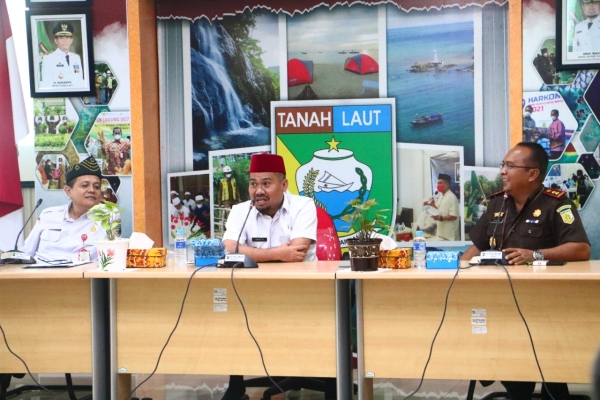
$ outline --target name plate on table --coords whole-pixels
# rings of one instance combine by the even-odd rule
[[[500,251],[482,251],[480,255],[480,265],[509,265],[505,258],[505,254]]]
[[[225,257],[225,262],[244,262],[245,256],[244,254],[226,254]]]
[[[500,251],[482,251],[480,255],[481,258],[484,259],[490,259],[501,260],[503,257],[503,253]]]
[[[15,251],[8,251],[10,252],[5,252],[0,255],[0,259],[4,260],[5,259],[14,259],[29,260],[30,256],[26,253]]]

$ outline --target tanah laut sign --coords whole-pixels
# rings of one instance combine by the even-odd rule
[[[395,99],[365,99],[359,100],[290,101],[271,103],[271,123],[273,150],[284,158],[290,192],[311,198],[330,215],[337,229],[342,245],[355,234],[355,229],[341,218],[352,210],[347,203],[357,198],[363,201],[374,199],[379,204],[373,209],[373,217],[377,210],[385,210],[386,223],[394,224],[396,190]]]

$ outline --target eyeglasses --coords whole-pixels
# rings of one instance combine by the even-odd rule
[[[513,169],[513,168],[532,169],[536,168],[534,167],[524,166],[520,166],[503,162],[502,161],[499,165],[500,170],[506,169],[504,170],[509,171]]]

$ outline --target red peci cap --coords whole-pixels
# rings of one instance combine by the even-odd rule
[[[252,155],[250,164],[249,173],[256,173],[269,172],[286,174],[284,162],[282,157],[278,155],[264,152],[266,153],[258,153]]]

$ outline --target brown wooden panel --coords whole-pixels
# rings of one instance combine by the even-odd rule
[[[508,11],[509,11],[508,24],[508,35],[509,45],[508,52],[509,66],[508,70],[509,76],[509,100],[510,146],[512,147],[523,140],[522,127],[523,62],[522,37],[523,30],[522,23],[522,0],[509,0]]]
[[[236,286],[244,302],[252,331],[262,349],[269,374],[301,376],[335,376],[335,299],[334,280],[243,280],[236,280]],[[161,359],[158,373],[194,374],[264,374],[258,350],[247,332],[241,308],[228,279],[195,279],[192,283],[180,323]],[[117,317],[118,367],[127,369],[126,373],[149,373],[154,367],[159,353],[176,321],[187,282],[182,279],[153,279],[125,280],[117,280]],[[227,312],[214,312],[213,288],[227,288]]]
[[[82,373],[91,373],[92,367],[91,355],[92,351],[91,340],[91,302],[90,281],[82,279],[0,279],[0,323],[5,331],[8,344],[14,352],[24,359],[32,373],[55,373],[59,372]],[[9,352],[3,341],[0,347],[0,372],[26,372],[24,365]]]
[[[156,17],[154,0],[127,0],[127,14],[130,66],[131,126],[134,206],[133,213],[135,231],[143,232],[153,239],[156,247],[162,247],[162,216],[161,195],[159,105],[158,54]]]
[[[526,329],[518,313],[507,281],[456,280],[451,292],[445,321],[436,341],[426,375],[427,379],[541,380],[534,358]],[[444,301],[450,281],[390,281],[364,280],[365,371],[374,373],[376,377],[420,378],[433,337],[442,317]],[[524,281],[513,281],[519,304],[529,326],[546,381],[589,382],[591,364],[600,340],[600,281]],[[487,313],[487,334],[472,334],[471,313],[472,308],[485,308]]]

